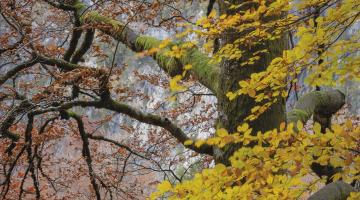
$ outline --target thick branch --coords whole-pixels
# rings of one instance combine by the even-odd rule
[[[45,64],[53,66],[57,66],[57,67],[66,71],[70,71],[82,67],[76,64],[71,63],[61,59],[50,58],[42,55],[37,55],[39,62]]]
[[[184,144],[184,142],[190,139],[179,127],[168,119],[155,115],[148,113],[144,113],[140,111],[125,104],[122,104],[111,99],[109,99],[103,103],[103,106],[108,109],[111,110],[124,114],[125,114],[141,122],[162,127],[163,128],[170,132],[172,136],[174,136],[180,143]],[[201,147],[197,147],[193,144],[191,145],[185,146],[197,152],[212,155],[212,147],[207,145],[202,145]]]
[[[76,51],[71,60],[71,63],[78,63],[88,50],[90,48],[93,41],[95,31],[91,29],[86,31],[85,37],[83,42],[77,51]]]
[[[287,114],[287,122],[290,123],[292,122],[295,123],[299,120],[304,123],[308,121],[312,115],[317,115],[331,117],[331,115],[335,113],[344,105],[345,101],[345,95],[338,90],[333,90],[329,91],[314,91],[302,96],[296,104],[294,109]]]
[[[72,56],[76,49],[77,45],[82,33],[82,31],[83,30],[79,29],[80,24],[81,25],[78,12],[74,12],[74,14],[75,20],[71,38],[68,49],[67,50],[64,55],[64,60],[66,61],[70,61],[71,56]]]
[[[169,48],[165,48],[154,55],[153,57],[162,69],[171,76],[181,74],[184,65],[188,64],[192,64],[192,74],[205,86],[215,93],[217,92],[219,69],[218,65],[213,64],[209,64],[210,58],[202,53],[196,48],[187,51],[185,55],[178,59],[165,56],[165,52],[169,50]],[[105,16],[103,16],[97,12],[93,11],[88,13],[81,19],[84,24],[91,24],[102,32],[111,36],[116,40],[120,41],[132,50],[136,52],[139,52],[153,48],[157,48],[162,41],[152,37],[139,35],[121,22]]]
[[[345,101],[345,95],[338,90],[333,90],[329,91],[314,91],[307,94],[301,97],[292,111],[288,113],[287,118],[288,123],[295,123],[299,120],[305,124],[312,115],[313,115],[314,122],[320,123],[321,127],[321,132],[325,133],[327,128],[331,128],[331,116],[335,113],[344,105]],[[326,165],[324,166],[315,162],[311,164],[311,168],[320,178],[326,175],[327,179],[327,184],[331,183],[333,175],[341,170],[341,168],[336,168],[330,165]]]
[[[113,99],[107,98],[109,99],[104,99],[100,101],[74,101],[62,104],[60,107],[53,107],[45,109],[33,111],[32,113],[37,115],[43,113],[55,111],[66,110],[76,106],[87,107],[91,107],[107,109],[112,111],[127,115],[141,122],[161,127],[165,129],[181,143],[184,144],[184,142],[191,139],[175,124],[168,119],[153,114],[145,113],[128,105],[114,101]],[[211,155],[213,154],[213,150],[211,146],[205,144],[200,147],[196,147],[193,143],[192,145],[187,145],[186,147],[195,151],[199,153]]]
[[[321,189],[311,196],[310,197],[308,200],[346,200],[348,196],[349,197],[351,192],[355,192],[356,190],[350,185],[342,181],[338,181],[327,185]]]

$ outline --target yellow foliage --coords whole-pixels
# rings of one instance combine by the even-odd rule
[[[351,192],[350,195],[351,196],[346,199],[348,200],[356,200],[360,199],[360,192]]]
[[[153,194],[153,198],[161,197],[167,191],[170,199],[289,199],[299,199],[307,192],[314,192],[316,183],[323,179],[305,180],[303,177],[311,173],[310,167],[313,162],[317,162],[324,165],[329,163],[335,167],[342,167],[343,171],[336,173],[333,177],[334,181],[342,178],[343,181],[350,182],[359,178],[358,173],[360,170],[360,158],[359,154],[354,154],[351,149],[356,149],[358,145],[360,133],[360,126],[351,126],[347,123],[334,125],[333,131],[328,130],[325,134],[325,142],[322,141],[324,137],[323,133],[317,134],[318,130],[314,130],[314,134],[309,133],[302,129],[304,124],[297,122],[297,132],[292,124],[285,126],[278,130],[272,130],[264,133],[258,132],[256,136],[251,133],[251,129],[248,124],[244,123],[238,127],[239,133],[234,133],[230,134],[224,129],[217,130],[217,136],[206,141],[201,140],[201,144],[206,143],[211,144],[215,143],[223,146],[227,144],[240,142],[244,145],[236,151],[230,159],[232,165],[228,167],[218,163],[213,169],[206,169],[195,175],[194,179],[177,184],[173,187],[166,181],[159,187],[157,192]],[[358,199],[360,193],[352,193],[349,199]],[[254,146],[245,146],[251,142]],[[223,142],[229,137],[232,137],[227,142]],[[334,147],[332,144],[338,144]],[[317,125],[314,129],[318,129]]]
[[[289,84],[297,81],[297,77],[302,71],[307,70],[311,72],[306,79],[306,83],[312,86],[332,86],[339,85],[348,80],[360,80],[360,34],[356,33],[348,37],[342,37],[345,30],[352,26],[360,17],[360,0],[325,1],[334,6],[324,6],[325,0],[275,0],[268,4],[263,0],[254,0],[258,6],[252,9],[242,10],[230,15],[218,15],[214,10],[209,17],[201,17],[196,23],[200,28],[189,28],[183,36],[194,34],[206,41],[202,47],[208,53],[212,52],[214,39],[222,36],[227,30],[237,31],[242,37],[223,46],[219,51],[212,55],[214,63],[220,62],[224,59],[238,61],[241,67],[247,68],[256,67],[265,67],[265,70],[252,74],[247,79],[239,80],[237,90],[227,91],[226,95],[231,101],[241,95],[247,95],[253,98],[257,104],[252,109],[246,121],[254,120],[268,109],[281,98],[287,97],[287,88]],[[289,124],[282,123],[279,130],[270,130],[266,132],[253,133],[251,128],[247,122],[242,123],[233,134],[224,129],[217,129],[216,136],[206,140],[199,140],[194,145],[198,147],[204,144],[214,145],[224,149],[228,144],[241,143],[241,148],[234,153],[230,160],[232,166],[217,165],[211,169],[206,169],[199,173],[191,180],[182,182],[172,187],[167,183],[153,194],[152,198],[160,198],[165,192],[169,192],[169,199],[299,199],[307,192],[312,192],[317,189],[316,183],[324,180],[303,181],[305,176],[313,173],[310,167],[313,162],[317,162],[323,165],[330,164],[335,167],[340,167],[344,170],[332,176],[334,180],[341,179],[347,183],[360,178],[360,155],[353,152],[358,148],[360,133],[360,126],[347,121],[343,124],[336,124],[323,135],[320,124],[314,123],[313,132],[306,132],[303,123]],[[268,66],[262,66],[261,58],[271,53],[271,49],[261,49],[261,44],[270,44],[280,38],[288,35],[290,29],[296,42],[292,48],[284,51],[282,56],[273,59]],[[167,56],[179,58],[193,45],[189,43],[182,46],[172,46]],[[185,74],[174,77],[170,82],[171,91],[180,91],[186,89],[178,84]],[[309,15],[303,14],[320,7],[322,11],[321,16],[313,14]],[[228,5],[230,9],[239,9],[247,6],[246,2],[236,5]],[[360,193],[352,193],[349,199],[360,199]],[[249,56],[247,50],[254,47],[258,50]],[[184,71],[191,70],[192,65],[185,65]],[[190,145],[193,141],[186,141],[184,145]]]
[[[181,75],[177,75],[171,79],[170,82],[170,87],[171,91],[182,91],[186,89],[185,87],[178,84],[178,83],[182,78],[182,76]]]

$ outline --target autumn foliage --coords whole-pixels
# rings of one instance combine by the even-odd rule
[[[360,18],[360,0],[291,0],[171,1],[167,0],[143,1],[132,0],[118,1],[42,0],[0,1],[1,26],[0,35],[0,199],[269,199],[360,199],[359,185],[360,175],[360,129],[358,116],[337,113],[344,110],[345,94],[339,89],[347,82],[360,81],[360,34],[355,30]],[[298,84],[306,84],[308,94],[299,93]],[[290,96],[296,96],[295,106],[286,108]]]

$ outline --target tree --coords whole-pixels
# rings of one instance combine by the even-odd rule
[[[65,51],[61,45],[45,45],[36,38],[57,38],[48,31],[44,34],[41,27],[33,27],[31,19],[35,1],[26,1],[22,4],[5,1],[1,3],[1,13],[10,30],[2,36],[3,43],[7,43],[0,53],[10,58],[21,50],[26,61],[11,60],[15,65],[6,71],[0,78],[3,89],[3,107],[11,110],[2,116],[0,132],[3,140],[4,175],[1,195],[5,198],[11,188],[19,188],[18,198],[22,197],[27,175],[31,177],[33,186],[25,192],[33,191],[37,199],[41,198],[42,189],[39,183],[39,174],[50,180],[41,167],[42,156],[37,152],[52,134],[41,137],[43,133],[59,127],[65,121],[76,122],[71,126],[77,129],[82,151],[93,192],[97,199],[103,199],[111,188],[95,173],[93,167],[94,158],[89,140],[107,141],[140,157],[145,157],[113,139],[89,133],[89,125],[74,107],[104,109],[126,115],[143,123],[161,127],[185,147],[198,153],[212,156],[217,164],[213,169],[206,169],[192,180],[183,182],[174,187],[167,181],[160,184],[154,198],[164,195],[176,198],[210,198],[227,199],[280,198],[291,199],[299,197],[319,180],[304,183],[301,179],[312,170],[329,184],[310,198],[317,199],[331,199],[324,197],[332,187],[339,188],[339,192],[330,195],[333,199],[345,199],[356,189],[349,184],[359,178],[359,153],[358,148],[360,128],[349,121],[340,125],[331,125],[331,117],[344,105],[345,97],[339,90],[325,90],[320,86],[334,86],[348,79],[359,80],[358,33],[349,38],[340,38],[359,18],[360,4],[354,0],[300,1],[217,1],[218,13],[214,9],[214,1],[210,1],[207,16],[198,20],[195,25],[179,14],[163,20],[159,24],[178,19],[186,20],[185,31],[173,38],[162,40],[140,34],[128,25],[135,17],[149,23],[154,17],[154,13],[163,8],[159,1],[149,2],[128,1],[124,3],[99,1],[90,6],[78,1],[46,1],[58,16],[54,16],[52,24],[63,25],[70,20],[72,27],[71,39],[64,42],[67,46]],[[170,75],[170,88],[174,93],[188,90],[180,81],[194,78],[216,96],[218,117],[216,124],[216,136],[203,140],[197,140],[188,136],[174,121],[159,115],[143,112],[115,98],[119,93],[111,86],[118,72],[113,59],[107,68],[92,68],[80,63],[91,48],[95,49],[95,33],[110,36],[117,42],[115,53],[120,42],[132,50],[152,57],[163,71]],[[296,90],[297,77],[304,69],[311,72],[306,81],[317,90],[302,96],[292,111],[287,112],[285,108],[288,87]],[[55,81],[36,84],[28,89],[18,89],[16,78],[32,68],[32,73],[47,73]],[[11,183],[12,176],[19,161],[25,158],[28,163],[19,185]],[[306,132],[303,127],[312,115],[315,122],[313,134]],[[190,34],[198,35],[200,43],[182,38]],[[116,20],[119,14],[127,15],[128,21]],[[40,124],[39,118],[47,119]],[[8,42],[15,37],[17,42]],[[294,33],[298,41],[294,44]],[[150,9],[147,15],[144,8]],[[358,193],[352,193],[354,199]],[[164,0],[163,5],[170,5]]]

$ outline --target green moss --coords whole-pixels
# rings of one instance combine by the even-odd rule
[[[198,79],[199,79],[203,82],[208,83],[206,86],[212,90],[215,94],[218,89],[219,68],[219,66],[215,64],[210,63],[211,59],[198,50],[194,48],[185,56],[182,59],[182,63],[187,64],[192,64],[193,66],[193,70],[196,71],[196,75]]]
[[[217,65],[211,64],[208,62],[212,59],[205,55],[195,48],[192,49],[179,59],[174,59],[176,58],[165,56],[166,52],[170,50],[171,46],[176,45],[181,45],[176,43],[172,43],[172,44],[158,52],[154,57],[160,66],[165,69],[172,76],[182,73],[182,66],[189,64],[193,66],[192,70],[194,71],[197,78],[215,93],[217,89],[217,83],[219,70]],[[161,41],[153,37],[145,36],[139,36],[136,41],[136,48],[140,51],[158,47],[160,45]]]
[[[168,73],[172,76],[176,75],[181,73],[181,65],[179,65],[174,58],[167,56],[166,57],[166,52],[170,50],[170,47],[168,47],[163,49],[158,52],[153,56],[161,68],[162,68]],[[139,51],[148,50],[152,48],[157,48],[161,44],[161,40],[159,40],[153,37],[147,36],[139,36],[136,40],[136,47]]]
[[[288,113],[287,116],[287,120],[289,123],[292,122],[294,123],[298,121],[299,120],[303,122],[306,122],[311,116],[311,114],[303,110],[298,109],[294,109]]]
[[[147,36],[139,36],[136,40],[136,46],[137,48],[142,50],[146,50],[157,47],[160,45],[161,41],[153,37]]]
[[[295,123],[299,120],[305,123],[312,115],[319,113],[326,113],[326,115],[331,115],[335,113],[344,105],[345,101],[345,97],[340,91],[336,90],[329,91],[314,91],[306,94],[302,96],[296,104],[294,109],[287,114],[287,121],[288,123],[292,122]]]
[[[115,30],[121,30],[123,26],[121,23],[116,20],[114,20],[108,17],[102,15],[98,12],[96,11],[92,11],[81,17],[81,21],[88,21],[100,23],[107,24],[111,25]]]
[[[73,7],[77,10],[81,10],[86,8],[86,4],[82,3],[82,2],[77,0],[77,1],[74,2]]]

